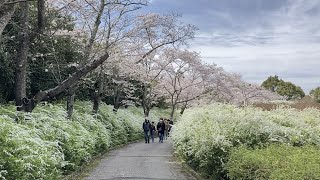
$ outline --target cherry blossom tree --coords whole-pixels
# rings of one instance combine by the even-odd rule
[[[68,78],[63,81],[57,86],[54,88],[38,92],[34,97],[29,99],[25,97],[25,84],[20,82],[21,86],[16,88],[20,92],[21,96],[17,96],[17,105],[21,107],[20,110],[32,111],[36,104],[43,100],[52,98],[72,88],[73,85],[80,79],[103,63],[109,57],[108,48],[117,40],[126,32],[125,26],[125,22],[119,23],[121,18],[127,13],[138,9],[143,5],[143,1],[130,1],[126,0],[120,1],[108,1],[104,0],[96,1],[88,1],[84,0],[72,1],[60,1],[56,1],[52,2],[51,6],[59,9],[63,12],[70,16],[76,17],[80,16],[82,18],[75,18],[75,22],[80,30],[82,27],[82,36],[85,42],[83,53],[83,59],[80,60],[77,70]],[[27,36],[21,36],[25,39],[20,40],[25,46],[21,52],[18,59],[23,59],[17,65],[19,73],[19,67],[23,72],[19,76],[22,81],[25,82],[25,67],[27,63],[26,58],[25,58],[29,48],[27,46],[29,42],[27,28],[24,28],[26,32],[22,32]],[[20,5],[24,5],[23,10],[21,13],[23,18],[23,25],[27,27],[28,19],[27,20],[28,1]],[[111,38],[113,28],[123,28],[123,32],[116,31],[115,35]],[[112,13],[115,8],[118,14]],[[99,51],[93,52],[93,49],[99,49]],[[100,26],[103,21],[104,25]],[[72,105],[67,106],[72,108]],[[88,34],[85,32],[91,32]]]
[[[224,71],[222,71],[216,85],[216,89],[205,98],[205,102],[201,102],[205,104],[215,102],[232,103],[241,106],[246,106],[255,102],[270,101],[279,99],[283,99],[280,96],[257,85],[245,82],[241,79],[241,75],[237,74],[228,73]]]
[[[206,94],[212,91],[212,88],[210,87],[209,78],[215,71],[216,67],[202,63],[201,59],[198,53],[185,50],[176,50],[175,53],[170,54],[171,63],[170,64],[163,75],[162,86],[166,93],[167,98],[171,105],[171,113],[170,118],[172,119],[178,104],[183,104],[183,108],[187,108],[187,103],[193,100],[197,99]]]
[[[200,66],[197,71],[202,74],[202,77],[203,81],[200,86],[192,86],[189,88],[183,93],[185,97],[181,98],[183,102],[179,105],[180,109],[180,114],[183,114],[184,110],[188,107],[194,106],[195,105],[199,105],[199,102],[203,101],[212,102],[215,98],[214,102],[218,102],[221,97],[222,92],[228,91],[229,90],[226,86],[224,79],[225,77],[226,79],[226,72],[222,69],[224,68],[219,67],[215,64],[207,64],[202,62]]]
[[[105,68],[104,72],[109,78],[105,79],[109,82],[106,82],[104,87],[105,91],[105,95],[113,97],[113,103],[115,112],[119,109],[121,105],[133,104],[133,100],[134,102],[139,101],[135,95],[137,89],[136,87],[137,83],[139,84],[138,80],[141,73],[139,65],[135,63],[135,61],[132,57],[130,51],[131,47],[127,45],[123,45],[121,46],[117,46],[117,50],[114,50],[114,55],[111,56],[108,62],[104,63],[103,67]]]
[[[89,61],[106,53],[113,55],[112,49],[122,42],[127,40],[133,33],[132,18],[129,14],[133,11],[135,11],[146,5],[148,1],[142,0],[121,0],[123,1],[111,0],[89,1],[85,0],[69,1],[62,0],[54,2],[55,6],[60,8],[67,14],[74,17],[74,18],[79,30],[81,31],[87,42],[84,46],[83,52],[85,57],[78,64],[83,65]],[[94,88],[95,88],[93,96],[93,112],[97,113],[104,89],[105,73],[106,68],[104,66],[100,66],[97,70],[93,79],[95,79]]]
[[[141,82],[144,82],[143,86],[142,103],[141,101],[143,107],[145,116],[148,116],[153,104],[157,99],[157,98],[161,97],[161,93],[154,92],[159,90],[156,86],[158,79],[163,71],[164,71],[167,65],[169,65],[167,57],[164,56],[165,52],[170,54],[170,50],[166,47],[173,47],[177,48],[188,43],[188,40],[192,39],[197,29],[195,26],[181,22],[179,19],[181,16],[177,14],[162,15],[151,13],[150,14],[139,16],[136,26],[137,30],[137,38],[133,38],[135,44],[139,44],[136,54],[136,63],[141,65],[141,68],[143,73]]]

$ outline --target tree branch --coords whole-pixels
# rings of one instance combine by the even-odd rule
[[[32,1],[36,1],[34,0],[16,0],[18,1],[13,1],[4,3],[4,5],[9,5],[18,3],[23,2]]]
[[[60,84],[54,88],[45,91],[41,91],[36,94],[33,98],[35,105],[40,102],[40,101],[49,99],[54,97],[58,95],[63,92],[74,84],[81,78],[96,68],[109,58],[109,54],[107,53],[104,54],[104,55],[100,57],[101,58],[91,63],[86,65],[82,68],[76,71],[75,73],[65,80]]]
[[[110,5],[121,5],[125,6],[136,5],[147,6],[147,4],[145,3],[132,3],[134,2],[129,3],[115,2],[111,2],[109,3],[105,3],[105,6]]]
[[[204,95],[208,93],[209,92],[205,92],[201,94],[193,97],[185,100],[175,102],[178,104],[188,102],[195,99],[199,98]]]
[[[170,44],[172,44],[179,41],[180,40],[184,38],[183,37],[170,41],[160,44],[151,49],[146,53],[142,56],[142,58],[137,61],[136,64],[137,64],[144,60],[144,58],[145,58],[157,49],[163,46]]]
[[[10,4],[12,5],[4,6],[0,6],[0,38],[1,36],[1,35],[7,24],[10,20],[12,16],[15,11],[15,7],[14,4]]]

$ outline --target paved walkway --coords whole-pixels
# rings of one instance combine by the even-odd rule
[[[122,148],[117,150],[111,151],[107,157],[101,160],[100,164],[96,168],[86,179],[91,180],[128,180],[126,179],[135,180],[187,180],[194,179],[190,175],[183,171],[181,166],[179,163],[175,162],[172,156],[172,144],[170,140],[165,140],[164,143],[160,143],[156,142],[155,143],[145,144],[144,142],[134,143]]]

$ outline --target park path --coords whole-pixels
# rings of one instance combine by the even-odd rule
[[[172,143],[169,139],[161,143],[156,142],[148,144],[141,142],[130,144],[120,149],[111,151],[100,163],[96,168],[86,179],[89,180],[128,180],[126,179],[135,180],[188,180],[195,179],[191,175],[184,171],[181,165],[174,160],[173,155]]]

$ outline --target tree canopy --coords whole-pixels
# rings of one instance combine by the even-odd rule
[[[311,90],[309,94],[309,95],[315,99],[316,101],[320,103],[320,87],[318,87],[316,88]]]
[[[291,82],[287,82],[281,79],[276,75],[274,76],[270,76],[263,82],[261,86],[284,97],[287,100],[293,100],[300,99],[305,96],[305,94],[301,87],[296,85]]]
[[[56,0],[17,1],[5,0],[0,6],[1,37],[0,44],[0,104],[15,100],[18,111],[31,111],[40,101],[53,101],[66,99],[69,118],[72,114],[73,102],[76,99],[93,101],[93,114],[98,113],[100,101],[114,105],[114,110],[131,105],[142,106],[146,117],[154,106],[171,107],[172,115],[177,108],[181,108],[181,114],[188,107],[196,105],[217,102],[231,103],[239,105],[245,105],[257,101],[278,99],[279,96],[256,85],[244,82],[239,75],[229,73],[214,63],[210,64],[203,62],[199,53],[185,49],[199,28],[181,21],[181,15],[174,13],[164,15],[155,13],[144,14],[140,9],[148,5],[148,0],[97,0],[93,1],[81,0],[74,1]],[[291,86],[287,84],[283,87],[277,84],[279,92],[293,91],[285,89]],[[141,13],[132,13],[139,10]]]

